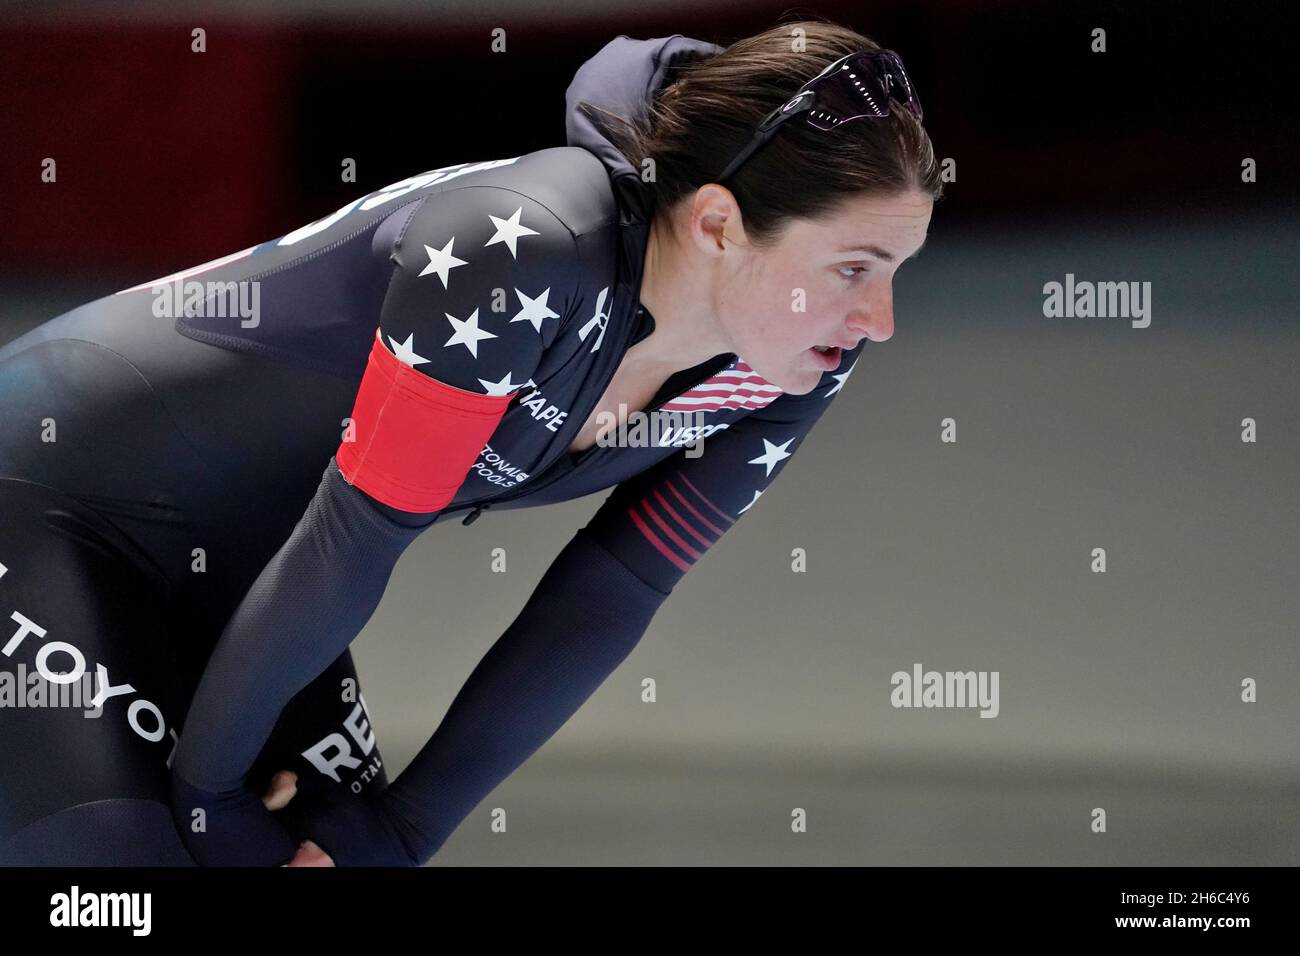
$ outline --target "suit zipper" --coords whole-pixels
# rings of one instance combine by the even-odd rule
[[[556,482],[569,475],[575,470],[576,465],[570,462],[567,468],[554,467],[560,464],[562,457],[551,464],[554,468],[555,474],[535,483],[526,484],[522,490],[512,495],[502,496],[486,501],[475,504],[470,512],[462,521],[462,525],[469,525],[477,519],[482,511],[489,509],[492,505],[515,500],[529,495]]]

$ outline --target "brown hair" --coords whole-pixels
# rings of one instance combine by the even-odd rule
[[[644,157],[654,158],[656,206],[669,207],[721,173],[723,165],[748,142],[758,122],[836,59],[855,51],[880,49],[874,41],[828,20],[801,20],[785,23],[731,44],[718,54],[679,62],[653,97],[644,120],[629,120],[587,103],[579,105],[603,130],[633,166],[639,168]],[[915,188],[938,200],[943,192],[940,173],[928,134],[909,111],[895,104],[886,119],[851,122],[833,131],[816,130],[799,121],[788,123],[732,176],[728,184],[744,213],[746,234],[759,247],[775,242],[784,226],[794,218],[812,219],[831,212],[849,194],[889,195]]]

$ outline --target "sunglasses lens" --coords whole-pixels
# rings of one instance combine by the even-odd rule
[[[908,75],[898,55],[890,51],[886,51],[883,64],[892,84],[891,96],[896,100],[909,108],[919,120],[922,115],[921,104]]]
[[[852,119],[865,118],[882,118],[888,115],[890,98],[906,104],[919,119],[919,106],[900,60],[888,50],[850,58],[832,71],[824,73],[811,84],[817,91],[814,106],[807,115],[807,122],[816,128],[830,130]]]

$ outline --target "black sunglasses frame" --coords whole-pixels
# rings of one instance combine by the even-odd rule
[[[802,86],[787,102],[771,111],[760,121],[750,142],[735,156],[715,182],[723,182],[732,176],[742,164],[773,137],[782,124],[802,115],[808,124],[818,129],[829,130],[856,119],[883,119],[889,115],[889,98],[894,98],[910,110],[919,122],[923,117],[921,104],[898,54],[891,50],[858,51],[840,58]],[[839,104],[860,98],[865,101],[866,110],[845,116],[833,112],[829,101],[840,100]],[[864,86],[858,74],[874,82],[874,90]]]

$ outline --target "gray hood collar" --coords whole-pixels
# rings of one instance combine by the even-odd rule
[[[579,68],[566,91],[566,138],[568,145],[586,148],[600,159],[608,170],[617,194],[639,208],[638,196],[643,199],[639,173],[588,116],[577,108],[582,101],[632,120],[645,119],[652,95],[664,85],[667,74],[680,60],[720,53],[724,48],[712,43],[674,34],[667,37],[638,40],[619,34]]]

